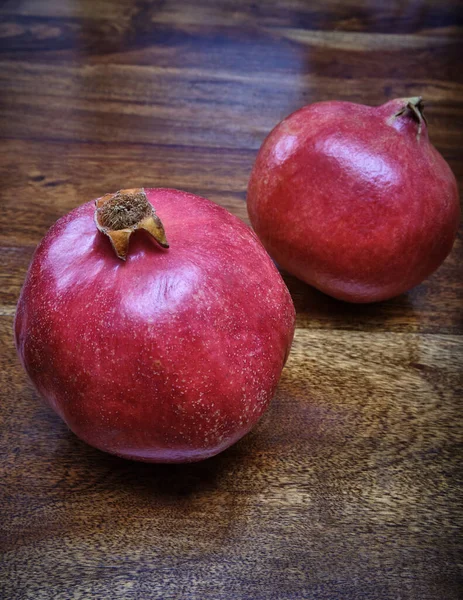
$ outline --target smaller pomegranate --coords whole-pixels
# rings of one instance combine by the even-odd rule
[[[421,97],[392,100],[377,108],[345,102],[321,102],[304,107],[283,120],[268,136],[258,153],[248,188],[248,210],[252,225],[270,254],[286,270],[329,295],[342,300],[363,303],[384,300],[403,293],[419,283],[439,267],[451,250],[459,224],[460,210],[456,181],[449,166],[429,141]]]
[[[292,341],[295,315],[291,298],[282,278],[253,231],[228,211],[203,198],[172,189],[136,189],[110,194],[77,208],[54,224],[36,250],[19,300],[15,322],[16,344],[21,361],[38,391],[78,437],[97,448],[126,458],[154,462],[185,462],[201,460],[221,452],[251,430],[266,409],[275,390]]]

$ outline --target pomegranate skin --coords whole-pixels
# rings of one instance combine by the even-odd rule
[[[461,220],[457,184],[449,166],[429,141],[426,124],[421,111],[421,98],[392,100],[378,108],[338,101],[314,103],[297,111],[278,124],[265,140],[257,156],[248,188],[248,211],[252,225],[271,256],[285,269],[307,283],[338,299],[361,303],[385,300],[403,293],[419,283],[439,267],[451,250]]]
[[[19,300],[15,322],[16,346],[22,362],[36,389],[78,437],[98,449],[130,459],[153,462],[192,462],[216,455],[237,441],[255,425],[271,400],[288,354],[294,332],[295,312],[291,297],[275,266],[252,230],[223,208],[197,196],[172,189],[148,189],[145,194],[162,221],[171,248],[163,250],[144,230],[137,231],[132,237],[126,262],[117,258],[108,238],[95,227],[93,201],[82,205],[57,221],[39,245],[32,260]]]

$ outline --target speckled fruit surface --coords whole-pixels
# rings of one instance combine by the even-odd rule
[[[83,205],[63,217],[51,228],[35,252],[19,301],[15,323],[16,345],[23,364],[37,390],[80,438],[99,449],[128,458],[157,462],[180,462],[201,460],[222,451],[246,434],[263,414],[275,390],[292,342],[295,315],[292,301],[283,280],[255,234],[244,223],[219,206],[197,196],[170,189],[148,189],[145,194],[162,221],[170,246],[163,250],[145,231],[136,231],[132,237],[126,262],[117,258],[108,238],[95,227],[93,201]]]
[[[441,264],[451,250],[459,224],[460,212],[456,181],[449,166],[429,141],[426,122],[423,116],[421,98],[393,100],[377,108],[345,102],[321,102],[304,107],[281,122],[264,141],[256,160],[248,188],[248,211],[253,226],[270,254],[283,268],[322,291],[339,299],[355,302],[380,301],[400,294],[421,282]]]

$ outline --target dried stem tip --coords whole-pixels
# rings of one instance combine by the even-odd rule
[[[119,190],[114,194],[108,194],[96,200],[95,223],[100,232],[108,236],[117,255],[120,259],[125,260],[127,256],[130,236],[137,229],[144,229],[150,233],[162,247],[169,248],[163,225],[147,198],[146,194],[142,188]]]

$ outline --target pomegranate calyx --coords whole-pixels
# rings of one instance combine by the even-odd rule
[[[94,215],[95,223],[99,231],[108,236],[116,254],[121,260],[126,260],[131,234],[138,229],[145,229],[164,249],[169,247],[163,225],[149,201],[143,188],[121,190],[113,194],[107,194],[99,198],[95,202],[96,209]]]
[[[423,112],[424,108],[424,104],[421,96],[417,97],[407,98],[403,100],[404,106],[397,112],[393,115],[395,119],[396,118],[406,114],[411,115],[417,121],[418,125],[417,139],[419,139],[421,132],[423,123],[427,126],[427,122]]]

